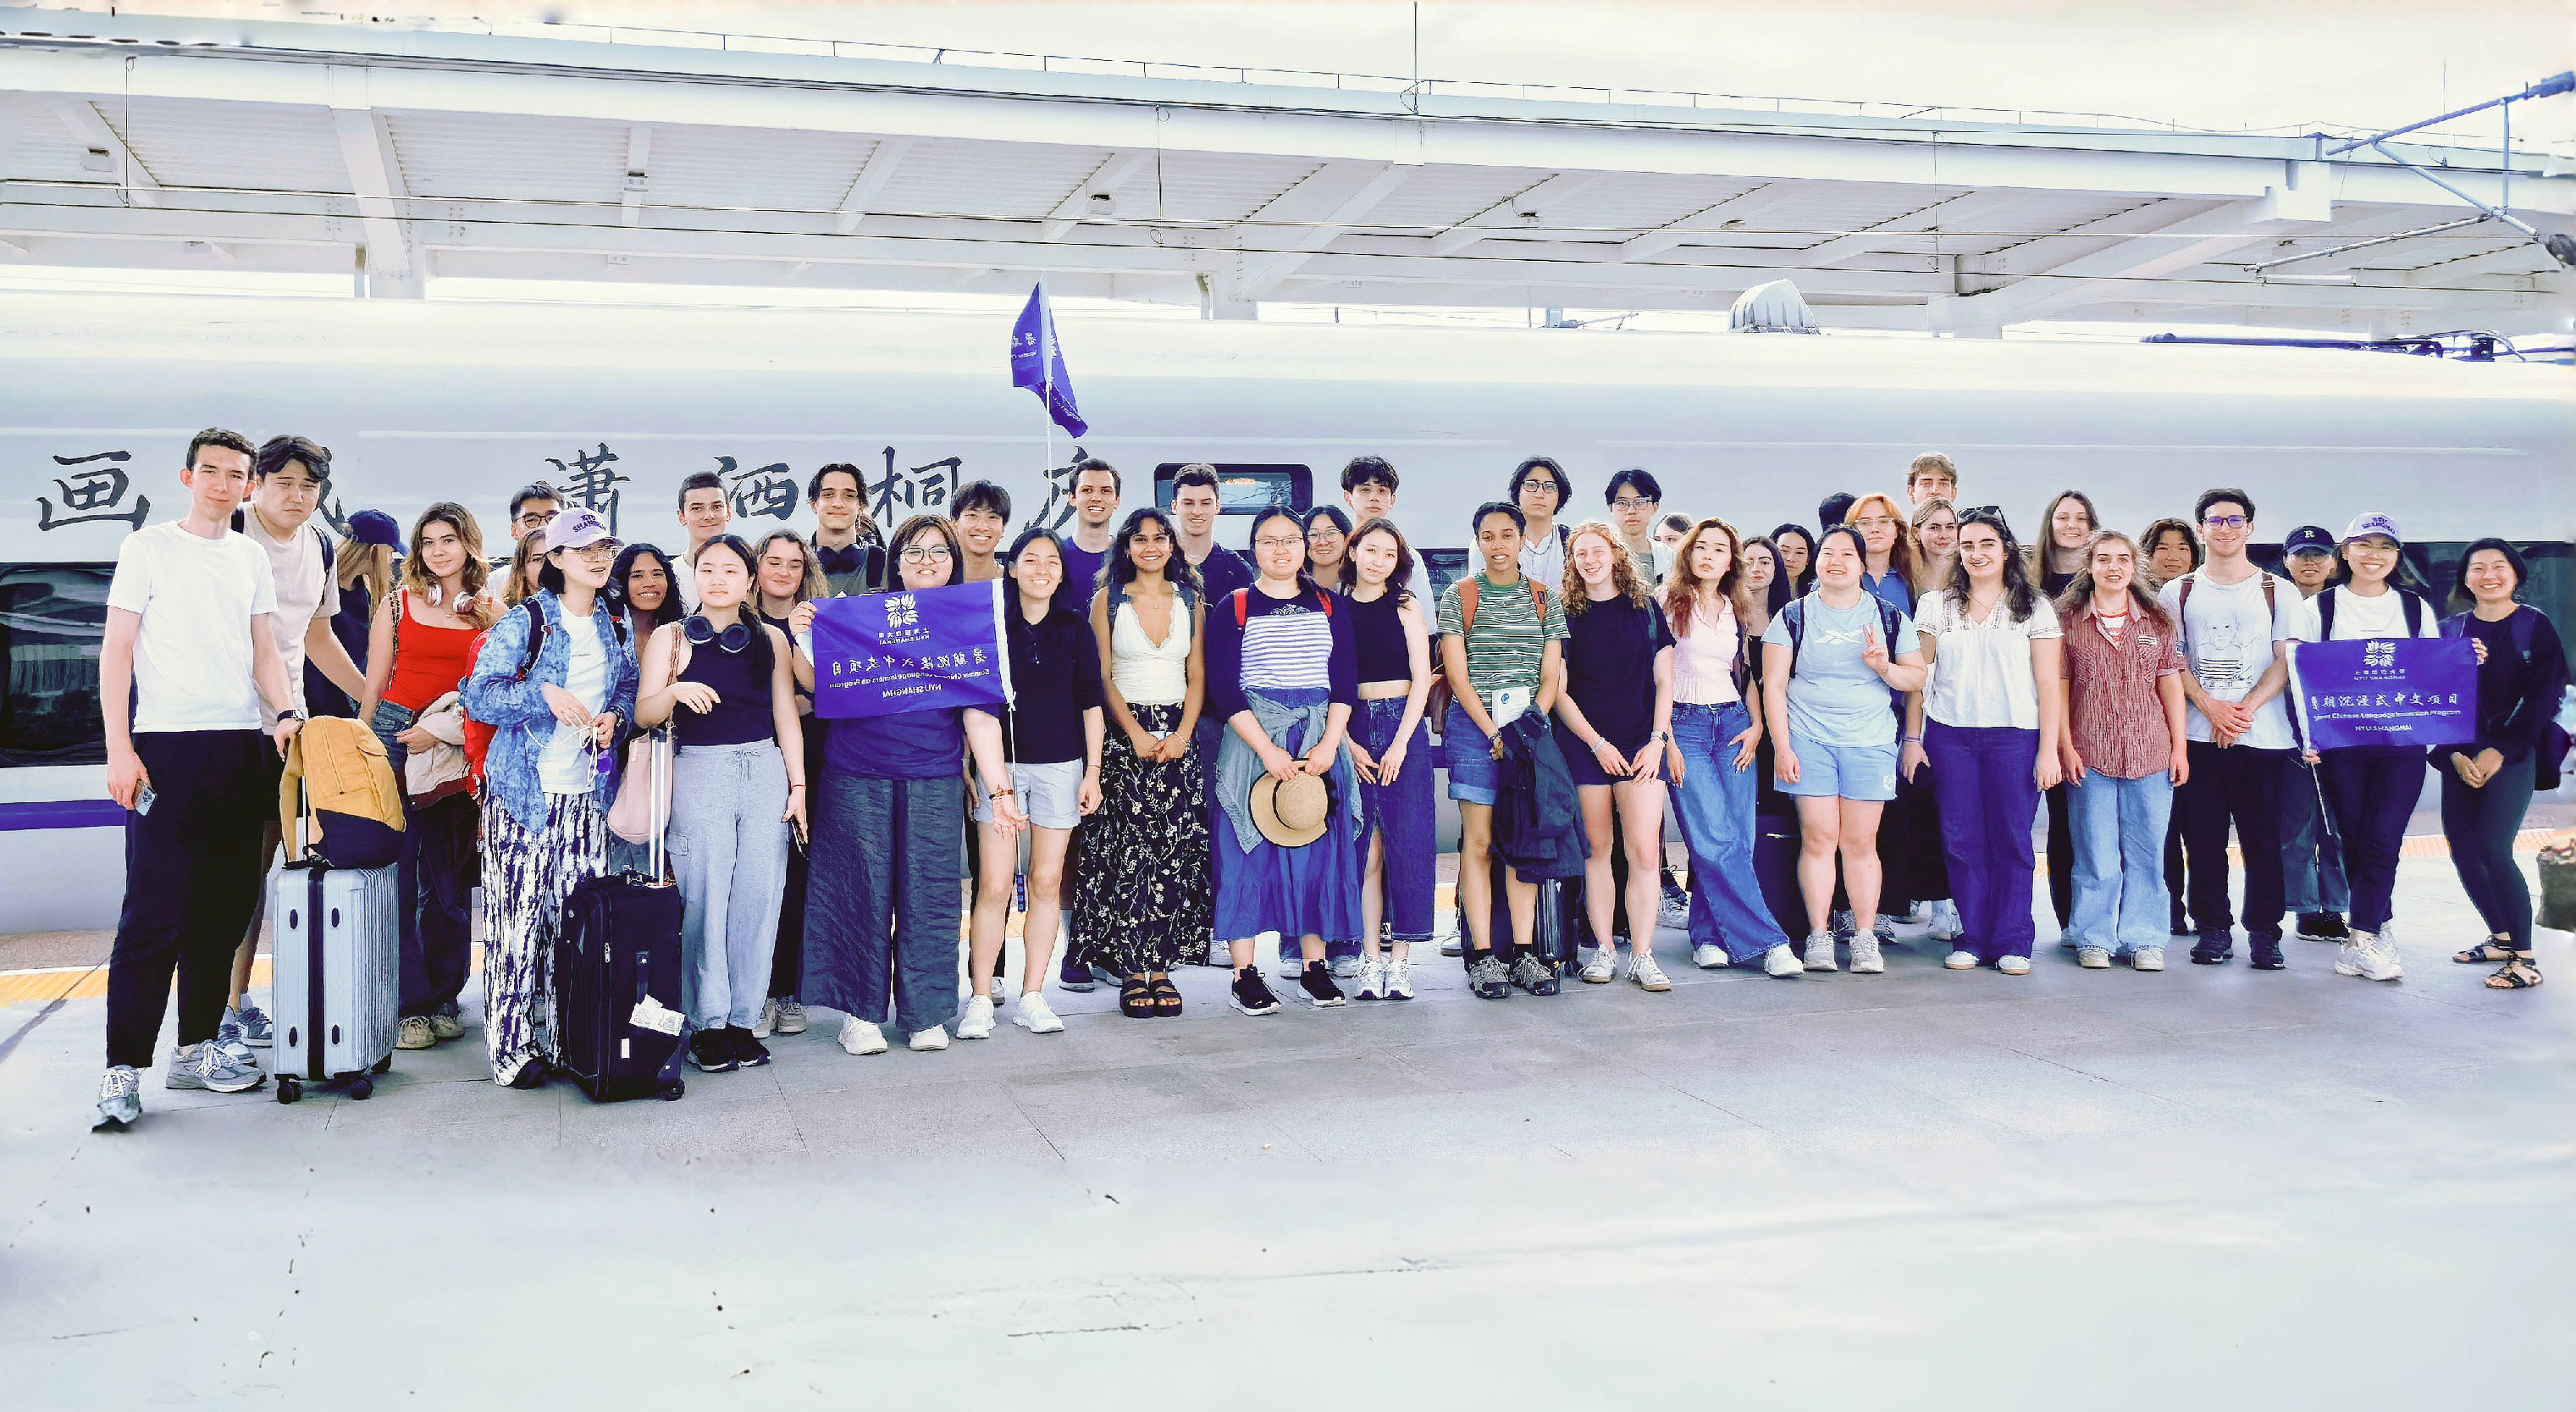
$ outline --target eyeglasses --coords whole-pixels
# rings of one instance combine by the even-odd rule
[[[2249,517],[2241,514],[2233,515],[2211,515],[2204,518],[2204,525],[2212,529],[2243,529],[2251,523]]]
[[[714,643],[730,654],[738,654],[746,649],[751,639],[749,626],[739,620],[718,633],[708,619],[701,615],[693,615],[684,622],[684,635],[692,646],[700,648]]]
[[[948,560],[952,557],[951,550],[944,545],[918,546],[904,548],[899,557],[904,561],[912,563],[923,563]]]
[[[592,562],[613,561],[622,546],[615,540],[599,540],[589,545],[571,549],[569,552],[576,556]]]
[[[1660,501],[1634,496],[1623,496],[1611,501],[1611,508],[1624,512],[1633,512],[1643,510],[1653,510]]]
[[[1254,548],[1259,549],[1290,549],[1302,546],[1306,541],[1304,536],[1290,537],[1266,536],[1254,541]]]
[[[1873,516],[1849,521],[1852,526],[1863,530],[1893,528],[1896,522],[1891,516]]]

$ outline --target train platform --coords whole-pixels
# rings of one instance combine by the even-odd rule
[[[2402,865],[2399,983],[2336,977],[2331,946],[2293,942],[2289,970],[2082,971],[2052,946],[2027,978],[1943,971],[1928,941],[1896,947],[1883,977],[1692,970],[1679,933],[1658,937],[1671,992],[1570,983],[1558,998],[1474,1001],[1451,962],[1424,965],[1420,999],[1249,1019],[1224,1008],[1220,971],[1189,970],[1180,1020],[1125,1021],[1107,991],[1060,997],[1067,1031],[853,1059],[833,1045],[829,1012],[760,1071],[693,1077],[684,1100],[597,1106],[565,1083],[522,1094],[491,1085],[478,1039],[400,1056],[371,1099],[167,1093],[153,1074],[134,1131],[89,1132],[104,1004],[71,996],[0,1008],[0,1353],[15,1407],[455,1396],[636,1405],[909,1405],[985,1394],[1067,1407],[1453,1399],[1484,1406],[2037,1406],[2563,1406],[2576,1334],[2572,939],[2542,932],[2543,988],[2499,994],[2446,957],[2478,930],[2444,859]]]

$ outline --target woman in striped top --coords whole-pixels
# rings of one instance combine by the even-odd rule
[[[1213,850],[1216,876],[1215,933],[1230,943],[1234,1008],[1256,1016],[1279,1009],[1254,960],[1254,938],[1266,930],[1296,940],[1303,963],[1299,986],[1317,1007],[1346,1003],[1325,962],[1325,936],[1357,936],[1364,823],[1356,773],[1343,742],[1357,700],[1356,652],[1348,607],[1303,574],[1308,542],[1297,514],[1276,505],[1255,517],[1251,534],[1256,580],[1207,605],[1204,652],[1209,715],[1227,725],[1218,754]],[[1294,848],[1273,842],[1255,827],[1250,793],[1264,774],[1283,784],[1302,776],[1321,776],[1331,792],[1322,836]]]

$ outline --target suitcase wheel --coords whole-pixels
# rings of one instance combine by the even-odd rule
[[[680,1079],[673,1079],[659,1091],[659,1096],[665,1101],[675,1101],[681,1098],[685,1092],[685,1081]]]
[[[369,1072],[376,1074],[383,1074],[389,1071],[392,1066],[392,1056],[388,1055],[376,1062]]]
[[[373,1089],[372,1078],[365,1074],[360,1074],[349,1082],[346,1090],[349,1097],[358,1101],[365,1101],[371,1097]]]
[[[276,1082],[276,1101],[282,1104],[292,1104],[298,1102],[303,1094],[300,1082],[292,1076],[280,1076]]]

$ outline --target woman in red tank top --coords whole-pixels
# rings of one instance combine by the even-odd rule
[[[378,606],[371,629],[366,690],[359,712],[384,743],[398,783],[403,782],[409,755],[444,743],[420,719],[456,691],[472,666],[476,643],[498,614],[500,605],[486,593],[487,572],[478,525],[469,511],[449,501],[431,505],[416,522],[399,584]],[[398,1048],[423,1049],[463,1034],[457,1001],[470,965],[470,897],[474,883],[476,811],[470,795],[456,793],[407,803],[404,847],[398,866],[400,980]]]

